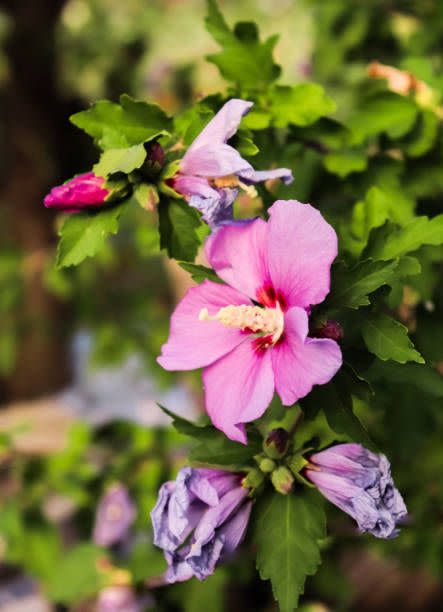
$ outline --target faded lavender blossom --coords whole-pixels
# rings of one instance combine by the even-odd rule
[[[103,589],[98,596],[96,606],[96,612],[143,612],[146,608],[140,603],[138,601],[133,590],[129,586],[124,585],[120,586],[110,586]]]
[[[101,546],[110,546],[122,540],[127,536],[129,529],[134,521],[136,516],[136,509],[130,497],[126,488],[120,484],[114,484],[102,497],[97,508],[93,533],[93,539],[95,543]]]
[[[169,181],[173,189],[185,197],[191,206],[199,210],[204,221],[213,229],[233,218],[233,203],[241,188],[252,196],[256,194],[252,184],[272,179],[282,179],[286,184],[293,181],[292,171],[282,168],[265,171],[256,171],[227,141],[234,136],[244,115],[248,113],[254,103],[238,99],[231,99],[221,109],[196,138],[190,146],[180,163],[179,172]]]
[[[240,484],[244,475],[217,470],[185,468],[180,470],[175,481],[166,482],[160,489],[157,503],[151,514],[154,533],[154,543],[163,550],[169,567],[165,576],[166,581],[170,583],[189,580],[193,575],[202,581],[213,573],[217,564],[233,553],[243,539],[249,519],[252,503],[248,496],[248,490]]]
[[[394,538],[399,532],[397,526],[407,515],[407,510],[401,495],[394,485],[391,475],[389,462],[384,455],[374,453],[358,444],[351,443],[336,445],[308,457],[309,463],[304,474],[320,491],[326,498],[355,519],[361,532],[368,532],[379,538]]]
[[[106,179],[96,175],[92,172],[88,172],[77,176],[63,184],[59,186],[54,187],[44,199],[44,203],[47,208],[52,208],[69,213],[78,212],[88,208],[96,208],[102,206],[107,198],[110,194],[110,190],[105,187]]]

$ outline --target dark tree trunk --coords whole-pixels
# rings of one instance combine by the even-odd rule
[[[57,61],[55,43],[55,28],[61,11],[66,0],[0,0],[0,6],[11,19],[11,28],[5,48],[8,62],[8,79],[0,92],[4,125],[0,149],[2,153],[0,184],[1,223],[0,234],[2,242],[24,253],[24,299],[19,313],[21,330],[18,357],[14,372],[4,383],[7,400],[34,397],[56,390],[66,383],[68,373],[65,339],[68,321],[61,305],[43,288],[42,273],[55,242],[54,214],[44,208],[42,201],[50,186],[69,176],[71,161],[79,158],[78,148],[83,142],[68,122],[68,114],[76,108],[62,100],[57,89]]]

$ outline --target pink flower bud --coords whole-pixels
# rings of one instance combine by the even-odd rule
[[[59,186],[54,187],[44,199],[44,203],[47,208],[54,208],[61,211],[73,213],[81,211],[88,208],[96,208],[102,206],[111,191],[104,187],[106,180],[102,176],[97,176],[92,172],[79,175]]]
[[[271,431],[268,435],[264,443],[263,447],[264,451],[267,455],[273,459],[278,459],[284,456],[288,449],[290,439],[289,438],[289,434],[284,428],[278,428]]]
[[[321,323],[314,327],[310,334],[312,337],[319,338],[325,338],[333,340],[337,342],[341,341],[343,337],[343,331],[342,327],[338,321],[332,320],[328,320]]]
[[[163,167],[165,163],[165,153],[163,147],[157,142],[153,142],[148,145],[148,153],[147,158],[149,162],[158,164],[159,166]]]

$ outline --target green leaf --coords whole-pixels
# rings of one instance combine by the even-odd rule
[[[171,121],[159,106],[135,100],[126,95],[122,95],[119,104],[108,101],[99,101],[89,109],[75,114],[71,118],[71,122],[94,138],[102,149],[125,148],[144,143],[163,135],[167,135],[171,127]]]
[[[363,151],[355,150],[348,150],[350,151],[337,152],[333,152],[326,155],[323,160],[323,163],[325,167],[329,172],[337,175],[341,178],[345,178],[350,174],[354,172],[363,172],[367,167],[367,159],[366,155]]]
[[[416,258],[411,256],[404,256],[399,259],[399,262],[396,271],[396,275],[401,279],[406,277],[419,275],[422,270],[421,262]]]
[[[390,210],[391,202],[389,196],[383,191],[377,187],[373,187],[367,192],[364,200],[355,204],[352,211],[351,219],[349,224],[341,228],[343,248],[348,251],[356,257],[360,255],[367,243],[370,233],[372,229],[383,225],[390,216]]]
[[[417,114],[417,107],[411,99],[391,92],[384,92],[368,99],[358,106],[358,110],[352,115],[347,124],[353,134],[353,140],[354,144],[358,144],[362,142],[367,138],[384,132],[394,139],[403,136],[410,131],[414,124]]]
[[[425,109],[420,115],[416,126],[408,136],[403,148],[410,157],[419,157],[427,153],[433,146],[438,135],[439,119],[435,113],[431,110]]]
[[[142,144],[127,148],[109,149],[103,152],[98,163],[94,165],[93,171],[96,175],[105,177],[116,172],[122,172],[129,175],[132,171],[141,167],[146,158],[147,154],[146,150]]]
[[[274,597],[278,600],[281,612],[290,612],[297,608],[299,597],[304,591],[306,576],[315,574],[321,561],[319,545],[319,541],[326,537],[326,524],[322,501],[317,491],[303,487],[290,495],[285,496],[274,492],[263,497],[258,501],[254,511],[256,522],[254,533],[254,540],[257,547],[257,568],[262,579],[271,580]]]
[[[152,184],[141,183],[134,188],[134,192],[133,194],[134,198],[143,209],[150,211],[154,211],[158,204],[160,200],[158,192],[156,186]]]
[[[358,442],[372,449],[377,450],[367,431],[354,412],[354,404],[353,397],[366,398],[371,394],[371,388],[365,380],[360,378],[346,363],[337,375],[325,390],[325,396],[326,401],[323,401],[322,406],[329,425],[336,433],[346,435],[351,441]]]
[[[261,451],[261,437],[256,431],[248,432],[248,446],[229,440],[223,433],[211,426],[199,426],[173,413],[162,406],[159,407],[173,419],[173,425],[177,431],[187,436],[194,438],[197,444],[191,451],[189,457],[191,461],[201,464],[205,464],[213,466],[218,466],[229,467],[238,469],[247,465],[253,456]]]
[[[183,141],[186,146],[189,146],[207,124],[214,116],[214,111],[203,103],[200,103],[178,114],[174,119],[174,124],[175,132]]]
[[[303,411],[309,420],[315,418],[319,410],[323,410],[330,428],[338,434],[343,435],[351,441],[360,443],[370,448],[374,448],[374,444],[363,425],[355,414],[353,408],[353,396],[358,397],[370,393],[370,387],[363,381],[357,378],[353,372],[344,366],[338,375],[328,384],[315,387],[309,395],[300,402]]]
[[[272,93],[272,112],[274,119],[274,124],[278,127],[284,127],[290,124],[301,126],[307,126],[315,122],[320,118],[333,112],[337,109],[333,100],[325,94],[324,90],[320,85],[312,83],[303,83],[295,86],[276,86]]]
[[[170,257],[180,260],[189,261],[193,261],[197,254],[198,249],[200,245],[200,241],[196,231],[200,224],[198,213],[183,200],[169,199],[161,199],[158,210],[159,214],[160,246],[166,249]]]
[[[280,76],[280,67],[275,64],[273,58],[273,52],[278,36],[272,36],[262,43],[259,39],[257,28],[254,23],[238,23],[232,32],[220,11],[215,0],[208,0],[208,14],[206,18],[206,28],[223,50],[216,54],[209,55],[207,59],[218,67],[223,77],[227,80],[235,83],[241,88],[253,90],[264,88]]]
[[[416,217],[416,218],[401,228],[396,228],[390,224],[386,224],[371,234],[370,240],[364,255],[374,259],[385,260],[392,259],[415,251],[424,245],[430,245],[437,246],[443,244],[443,213],[431,219],[425,216]]]
[[[368,350],[384,361],[391,359],[400,363],[405,363],[409,361],[414,361],[420,363],[424,363],[424,359],[419,352],[415,350],[414,346],[408,335],[408,331],[406,327],[394,319],[384,314],[372,314],[362,319],[362,335]]]
[[[254,143],[250,132],[243,130],[239,130],[233,139],[232,146],[243,156],[247,157],[251,157],[257,155],[260,149]]]
[[[99,572],[97,564],[98,559],[104,557],[103,550],[94,545],[85,543],[78,546],[70,551],[64,553],[53,570],[47,591],[51,600],[59,603],[68,604],[75,603],[95,594],[104,586],[106,578],[103,574]]]
[[[181,267],[185,270],[191,274],[192,278],[195,282],[200,283],[205,280],[211,280],[211,281],[223,284],[223,281],[216,275],[215,271],[202,265],[193,264],[186,262],[178,262]]]
[[[443,377],[435,370],[425,365],[421,365],[414,363],[400,364],[393,362],[383,362],[376,360],[367,373],[371,381],[377,381],[382,380],[389,384],[396,383],[404,385],[413,385],[421,390],[425,393],[437,398],[443,398]]]
[[[370,304],[368,297],[369,294],[386,284],[394,277],[398,264],[398,260],[385,261],[375,261],[370,259],[360,262],[352,268],[347,268],[344,264],[340,263],[333,267],[331,279],[331,290],[324,306],[326,308],[345,308],[356,309],[362,306],[366,306]]]
[[[119,218],[126,208],[125,203],[95,212],[86,212],[73,214],[66,219],[59,232],[60,239],[57,251],[56,264],[58,268],[79,265],[85,258],[94,256],[103,246],[107,237],[112,234],[117,234],[119,223]]]

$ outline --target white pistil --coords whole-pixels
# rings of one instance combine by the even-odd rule
[[[284,330],[284,316],[279,304],[274,308],[264,308],[256,306],[246,305],[242,305],[238,306],[232,305],[220,308],[215,316],[210,316],[207,308],[202,308],[199,313],[199,321],[217,321],[228,327],[238,328],[242,330],[249,330],[260,335],[272,335],[272,344],[274,344],[279,340]]]

